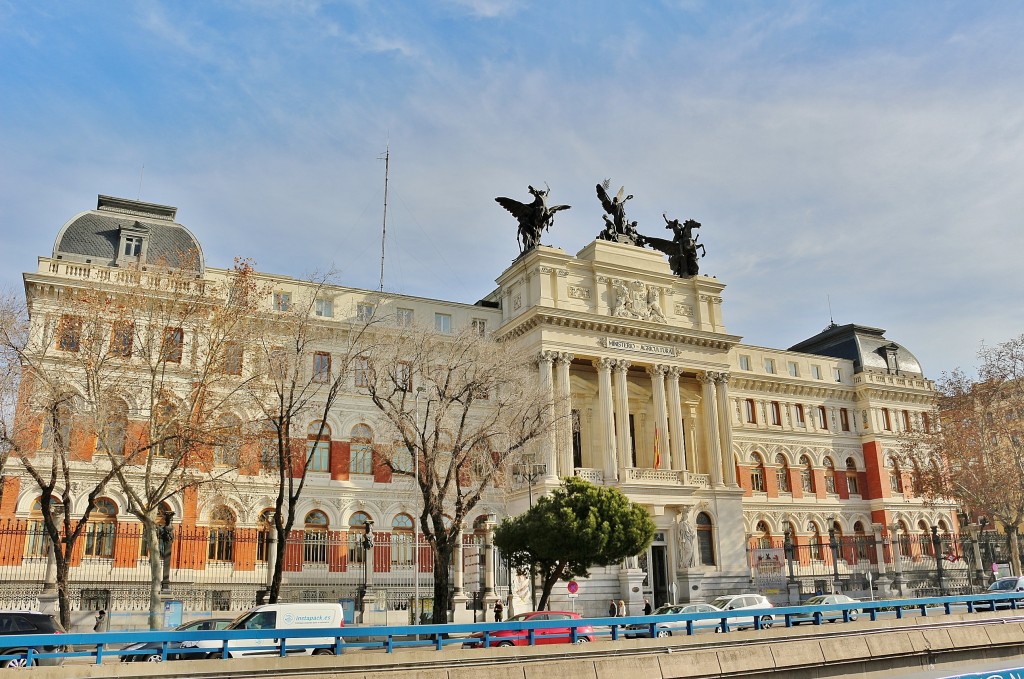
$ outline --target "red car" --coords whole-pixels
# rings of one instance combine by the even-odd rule
[[[528,630],[497,630],[489,633],[488,645],[492,647],[523,646],[529,645]],[[516,615],[505,622],[534,622],[554,620],[582,620],[581,614],[575,612],[561,611],[534,611]],[[534,644],[571,643],[571,627],[554,627],[534,630]],[[577,643],[593,642],[593,628],[587,624],[576,628],[577,632]],[[478,632],[471,635],[463,645],[464,648],[479,648],[483,646],[483,632]]]

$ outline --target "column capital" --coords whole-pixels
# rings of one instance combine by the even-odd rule
[[[664,376],[669,370],[669,366],[662,364],[655,364],[647,367],[646,371],[649,375],[654,376]]]
[[[602,357],[592,360],[592,365],[599,370],[604,371],[610,371],[615,363],[615,359],[607,357]]]
[[[697,379],[700,383],[705,385],[710,384],[714,385],[718,373],[707,371],[697,374]]]
[[[629,368],[632,365],[630,361],[623,359],[618,359],[613,362],[613,367],[616,372],[620,372],[625,373]]]
[[[549,369],[557,357],[557,352],[551,351],[542,351],[537,354],[536,360],[538,364],[546,363]]]
[[[667,366],[667,372],[668,376],[674,378],[678,378],[682,374],[683,370],[680,366]]]
[[[728,384],[730,373],[726,372],[720,372],[711,374],[717,383],[722,384]]]
[[[575,356],[574,354],[567,352],[557,352],[554,359],[557,364],[561,364],[568,365],[574,360]]]

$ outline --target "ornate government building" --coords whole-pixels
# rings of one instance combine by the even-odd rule
[[[935,390],[913,354],[878,328],[835,324],[787,349],[751,346],[726,329],[727,285],[713,276],[676,274],[662,253],[625,241],[597,239],[574,252],[539,244],[528,249],[497,277],[495,290],[478,303],[391,295],[340,286],[321,291],[317,312],[329,323],[346,324],[368,309],[434,325],[443,332],[473,325],[536,356],[537,379],[563,410],[538,462],[520,469],[513,485],[480,505],[479,520],[466,528],[466,546],[488,543],[488,521],[521,511],[570,474],[617,488],[648,509],[658,529],[649,551],[616,567],[595,568],[572,606],[588,615],[602,615],[610,598],[623,599],[638,613],[646,596],[653,602],[707,600],[720,593],[761,590],[777,601],[787,601],[791,579],[803,594],[835,585],[863,596],[872,581],[882,597],[913,584],[903,568],[937,557],[921,535],[956,532],[957,518],[951,505],[926,505],[914,491],[915,468],[899,455],[901,432],[929,428]],[[408,479],[392,479],[373,464],[375,409],[354,385],[327,419],[325,457],[310,473],[296,528],[346,541],[369,517],[388,551],[372,562],[378,610],[403,610],[414,578],[427,593],[430,570],[410,573],[407,544],[413,500]],[[54,290],[119,285],[119,273],[184,247],[200,256],[200,279],[221,280],[231,272],[205,265],[199,242],[169,207],[101,196],[96,207],[73,217],[58,231],[53,252],[23,277],[34,323],[55,322],[45,312]],[[172,582],[190,610],[239,609],[251,605],[266,576],[258,540],[263,512],[274,503],[274,477],[256,470],[239,471],[234,494],[194,492],[173,499],[183,533],[199,536],[189,557],[187,540],[177,543]],[[87,542],[72,572],[82,610],[105,600],[115,612],[133,598],[112,583],[145,582],[145,559],[141,559],[125,499],[111,483],[97,521],[107,522],[112,541]],[[28,599],[41,583],[40,554],[31,534],[38,493],[30,477],[8,468],[0,517],[30,529],[26,537],[1,544],[3,576]],[[354,552],[337,565],[317,550],[299,548],[285,570],[294,598],[354,599],[362,565]],[[465,549],[457,580],[456,619],[476,607],[476,594],[512,596],[517,608],[529,604],[528,586],[498,568],[477,574],[472,549]],[[266,314],[311,284],[286,276],[260,273],[268,288]],[[571,605],[556,591],[552,608]],[[226,531],[232,536],[231,549],[223,549]]]

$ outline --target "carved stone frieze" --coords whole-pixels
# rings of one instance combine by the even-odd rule
[[[688,317],[693,317],[693,308],[691,305],[681,302],[677,302],[674,307],[675,314],[679,316]]]
[[[591,291],[588,287],[573,285],[568,285],[568,297],[583,300],[591,300]]]
[[[659,298],[659,289],[655,286],[649,286],[638,280],[628,281],[620,279],[612,279],[613,288],[612,311],[613,316],[623,318],[631,318],[663,323],[666,319],[661,309]]]

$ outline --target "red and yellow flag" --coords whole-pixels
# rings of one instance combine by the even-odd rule
[[[661,460],[659,444],[659,431],[657,427],[655,428],[654,447],[654,469],[656,470],[660,468]]]

